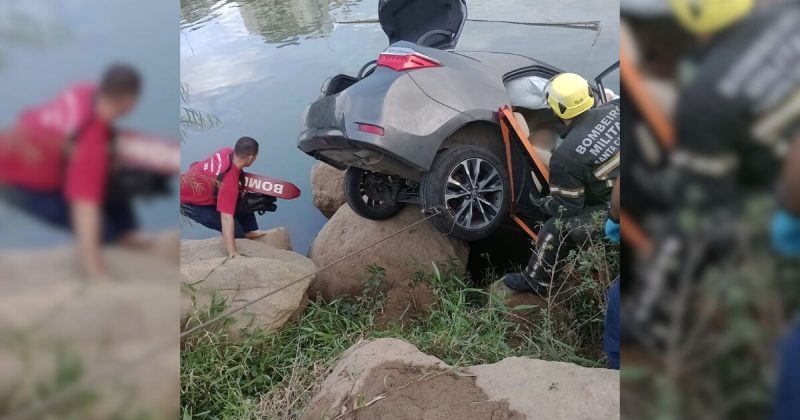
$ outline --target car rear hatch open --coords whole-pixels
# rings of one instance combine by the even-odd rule
[[[419,45],[441,49],[451,49],[455,47],[467,18],[467,8],[465,0],[380,0],[378,12],[379,21],[391,44],[400,41],[408,41]]]

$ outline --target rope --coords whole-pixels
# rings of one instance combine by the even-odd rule
[[[39,401],[17,413],[1,418],[5,420],[19,420],[31,418],[56,405],[67,400],[75,394],[100,381],[144,362],[160,351],[165,350],[175,343],[171,340],[157,344],[130,360],[121,362],[116,365],[111,365],[107,369],[98,371],[93,375],[86,377],[82,380],[57,392],[45,400]],[[338,259],[326,265],[279,288],[264,294],[255,299],[215,317],[181,333],[179,339],[243,310],[251,305],[267,298],[285,289],[309,278],[345,260],[382,243],[442,213],[441,208],[437,207],[423,212],[429,215],[402,228],[395,232]]]
[[[582,29],[595,31],[599,31],[601,22],[600,21],[550,22],[527,22],[504,20],[494,20],[469,18],[465,20],[470,22],[489,23],[499,23],[528,26],[555,27],[560,27],[574,29]],[[359,19],[361,20],[343,21],[333,21],[334,24],[356,24],[379,23],[381,22],[377,19]]]

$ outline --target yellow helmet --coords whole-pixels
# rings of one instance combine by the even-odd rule
[[[574,73],[562,73],[551,79],[545,89],[545,96],[548,104],[555,114],[562,119],[571,119],[592,108],[594,104],[594,95],[586,79]]]
[[[693,33],[699,35],[714,34],[748,15],[754,7],[755,0],[670,0],[672,10],[680,24]]]

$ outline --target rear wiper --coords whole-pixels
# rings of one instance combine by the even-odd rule
[[[552,27],[560,27],[574,29],[581,29],[595,31],[600,31],[600,21],[587,21],[565,22],[525,22],[502,20],[497,20],[475,19],[468,18],[467,21],[473,22],[490,23],[500,23],[529,26]],[[352,24],[375,23],[379,23],[379,19],[362,19],[364,20],[342,21],[333,21],[337,24]]]

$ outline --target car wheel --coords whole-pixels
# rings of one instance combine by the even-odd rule
[[[355,213],[362,217],[373,220],[385,220],[397,214],[403,207],[405,203],[399,202],[390,205],[386,199],[392,190],[392,180],[390,176],[353,167],[349,167],[345,173],[345,193],[348,204]]]
[[[510,184],[506,168],[498,157],[483,148],[470,145],[459,145],[439,152],[433,162],[431,171],[423,176],[420,193],[423,206],[426,210],[441,209],[445,212],[431,219],[436,228],[441,232],[466,241],[473,241],[485,238],[495,231],[506,218],[510,208]]]

